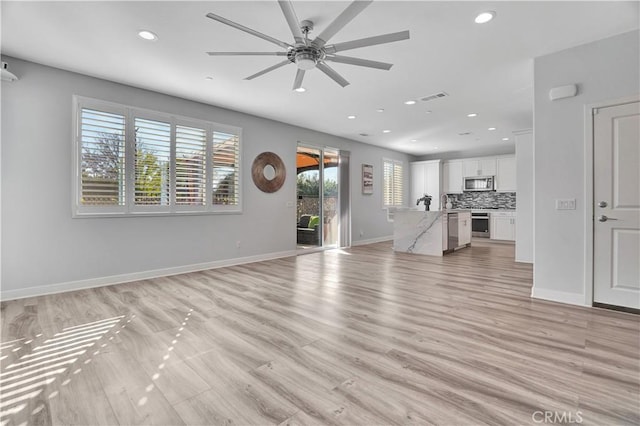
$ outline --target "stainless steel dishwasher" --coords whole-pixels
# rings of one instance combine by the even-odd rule
[[[458,213],[448,213],[448,250],[453,250],[458,247],[459,236],[458,229]]]

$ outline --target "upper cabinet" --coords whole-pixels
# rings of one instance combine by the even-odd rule
[[[454,194],[463,192],[463,181],[465,177],[482,176],[495,176],[496,191],[503,192],[516,192],[516,163],[515,156],[511,155],[505,155],[504,156],[446,160],[442,165],[442,189],[443,193]]]
[[[432,198],[430,206],[431,210],[440,210],[441,178],[441,160],[432,160],[430,161],[421,161],[410,163],[411,181],[410,191],[411,197],[409,201],[410,206],[425,195],[430,195]]]
[[[508,157],[498,157],[496,161],[497,162],[496,185],[496,190],[504,192],[516,192],[516,161],[515,156],[510,156]]]
[[[471,159],[467,160],[463,160],[463,171],[464,177],[481,176],[496,176],[496,161],[495,157],[489,157],[487,158]]]
[[[464,175],[463,170],[463,161],[452,160],[444,163],[442,169],[443,167],[443,189],[444,193],[462,193],[463,189],[463,179]]]

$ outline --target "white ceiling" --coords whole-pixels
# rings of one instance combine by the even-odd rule
[[[291,64],[248,82],[244,78],[280,61],[283,57],[209,57],[205,51],[279,51],[276,45],[204,17],[209,11],[286,42],[294,42],[279,5],[274,1],[217,1],[201,2],[151,1],[61,2],[2,1],[2,54],[265,117],[417,155],[443,153],[453,151],[504,150],[504,144],[513,144],[512,132],[533,126],[533,58],[574,46],[639,28],[639,2],[517,2],[495,1],[483,2],[375,1],[332,39],[329,44],[410,29],[410,40],[352,50],[343,54],[395,64],[389,72],[332,62],[331,66],[352,83],[344,89],[316,69],[306,73],[304,94],[291,91],[296,67]],[[315,36],[350,3],[340,1],[296,1],[294,5],[298,18],[315,21]],[[447,92],[450,97],[408,106],[403,102],[441,91]],[[475,15],[484,10],[497,11],[496,19],[486,25],[474,24]],[[160,38],[153,43],[138,38],[138,29],[153,30]],[[477,118],[467,118],[469,112],[479,113]],[[355,121],[345,118],[356,114]]]

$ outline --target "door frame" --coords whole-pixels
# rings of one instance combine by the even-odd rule
[[[585,306],[593,306],[594,284],[594,231],[593,227],[594,213],[594,186],[593,182],[594,176],[594,136],[593,132],[594,118],[593,120],[594,110],[636,102],[640,102],[640,94],[621,98],[593,103],[585,104],[584,108],[585,124],[584,133],[585,137],[584,176],[584,198],[585,202],[584,217],[584,231],[585,239],[584,252]]]
[[[340,185],[340,181],[341,171],[339,165],[337,170],[338,188],[338,207],[337,211],[338,221],[338,240],[335,245],[327,246],[324,245],[324,229],[325,225],[324,220],[324,160],[325,150],[335,151],[338,156],[338,161],[340,161],[340,155],[341,149],[325,145],[323,146],[313,144],[302,141],[296,142],[296,155],[300,146],[312,149],[316,149],[320,151],[319,183],[319,188],[320,210],[319,214],[320,222],[320,233],[321,243],[319,246],[302,249],[298,247],[296,242],[296,251],[297,255],[339,248],[341,247],[340,229],[341,225],[340,208],[341,201],[340,196],[342,189]],[[295,199],[297,204],[297,183],[295,186]]]

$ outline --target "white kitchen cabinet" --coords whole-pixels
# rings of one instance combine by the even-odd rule
[[[448,194],[455,193],[463,193],[463,161],[450,161],[443,164],[443,192]]]
[[[471,159],[463,160],[463,169],[464,177],[481,176],[496,176],[496,157],[487,157],[483,158]]]
[[[410,177],[411,181],[410,186],[410,192],[409,207],[413,206],[417,199],[421,198],[426,191],[426,168],[423,164],[417,163],[410,163]]]
[[[496,182],[496,190],[504,192],[516,192],[516,161],[515,156],[510,156],[508,157],[498,157],[496,161],[497,165]]]
[[[490,212],[490,239],[496,240],[515,241],[516,236],[515,234],[516,212]]]
[[[458,212],[458,246],[466,245],[471,243],[471,231],[472,233],[471,224],[471,212]]]
[[[432,196],[431,206],[431,210],[440,210],[441,180],[441,160],[425,161],[413,162],[410,164],[411,174],[411,182],[410,189],[411,198],[409,201],[410,206],[426,194]]]

